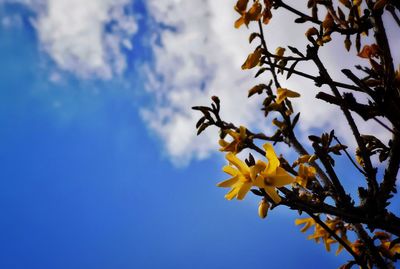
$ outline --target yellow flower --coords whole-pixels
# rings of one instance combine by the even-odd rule
[[[244,126],[240,126],[239,131],[239,133],[232,130],[228,130],[227,133],[234,139],[230,142],[228,142],[223,139],[219,140],[219,145],[222,147],[218,150],[225,152],[239,153],[242,149],[243,148],[243,144],[247,137],[246,133],[246,129]]]
[[[259,160],[256,164],[250,167],[244,162],[238,158],[237,158],[235,154],[231,152],[226,155],[226,159],[229,161],[229,165],[225,166],[222,170],[232,176],[231,178],[217,184],[220,187],[228,187],[232,189],[225,196],[226,199],[231,200],[235,198],[242,200],[253,185],[263,189],[275,203],[279,203],[281,199],[277,193],[276,188],[282,187],[294,182],[294,178],[287,173],[283,168],[279,167],[280,163],[271,144],[268,143],[263,146],[266,151],[266,158],[268,159],[268,163]]]
[[[218,187],[228,187],[232,189],[225,195],[225,199],[231,200],[236,197],[238,200],[242,200],[253,185],[254,177],[254,173],[251,173],[251,168],[244,162],[238,158],[232,153],[227,153],[226,158],[229,162],[229,164],[223,168],[223,171],[232,176],[230,179],[224,181],[217,184]]]
[[[251,21],[255,21],[259,20],[262,16],[262,7],[258,0],[254,2],[251,8],[246,12],[247,6],[247,2],[249,1],[245,1],[241,0],[243,1],[238,1],[235,7],[235,9],[241,16],[240,18],[236,20],[234,24],[235,28],[239,28],[240,26],[244,24],[245,24],[247,27],[250,22]]]
[[[280,196],[277,193],[276,188],[282,187],[286,185],[290,184],[294,182],[294,178],[289,175],[287,171],[280,167],[280,162],[274,150],[272,145],[269,143],[267,143],[263,146],[266,152],[267,164],[263,162],[259,161],[257,163],[254,167],[253,172],[255,174],[259,173],[254,182],[254,186],[265,189],[264,190],[275,203],[279,203],[281,200]]]
[[[337,241],[331,237],[330,233],[326,230],[320,225],[316,224],[314,234],[308,236],[308,239],[314,239],[318,244],[321,238],[324,244],[327,251],[330,251],[330,245],[333,243],[337,243]],[[337,226],[338,222],[337,220],[333,220],[327,219],[325,223],[329,228],[331,230],[336,233],[337,233]],[[339,246],[338,252],[342,251],[341,250]],[[348,238],[342,236],[342,238]]]
[[[381,242],[381,247],[380,245],[381,251],[386,252],[384,253],[388,255],[386,256],[392,257],[396,255],[396,254],[400,254],[400,244],[395,244],[391,247],[390,248],[391,242],[389,241],[385,242]]]
[[[305,188],[306,188],[307,184],[310,179],[314,178],[316,173],[316,169],[314,167],[303,165],[305,164],[300,164],[298,171],[298,175],[296,178],[296,182]]]
[[[289,97],[292,98],[300,97],[300,94],[298,93],[285,88],[278,88],[277,91],[277,98],[276,103],[280,104],[281,103],[287,98]]]
[[[296,219],[295,221],[295,225],[300,225],[305,224],[300,231],[302,232],[306,232],[308,229],[316,224],[315,220],[313,218],[309,217],[309,218],[300,219]]]

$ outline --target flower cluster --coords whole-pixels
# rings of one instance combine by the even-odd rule
[[[280,162],[271,144],[267,143],[263,146],[266,152],[266,158],[269,162],[258,160],[255,164],[250,166],[238,158],[235,154],[231,152],[226,155],[226,158],[230,164],[223,168],[223,171],[233,177],[217,184],[220,187],[232,188],[225,196],[226,199],[231,200],[234,198],[240,200],[244,199],[249,190],[253,187],[257,187],[265,192],[274,203],[279,203],[281,199],[276,189],[292,183],[296,180],[287,171],[280,167]]]

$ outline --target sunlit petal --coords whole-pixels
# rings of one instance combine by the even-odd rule
[[[244,199],[246,195],[252,186],[252,184],[250,183],[243,183],[239,190],[237,195],[237,199],[240,200]]]
[[[280,196],[279,196],[274,187],[270,187],[269,186],[265,187],[265,189],[266,192],[275,203],[279,203],[281,200]]]
[[[276,170],[275,174],[268,176],[268,182],[270,185],[271,186],[278,187],[282,187],[289,184],[293,183],[295,180],[295,178],[293,177],[282,168],[280,167],[279,166]]]
[[[279,159],[278,159],[273,147],[270,143],[267,143],[263,145],[263,146],[266,152],[266,157],[268,160],[269,161],[268,166],[266,172],[267,174],[272,173],[273,173],[280,164]]]
[[[249,168],[246,163],[245,163],[234,155],[233,153],[229,153],[226,155],[226,159],[235,166],[236,166],[241,173],[250,173]]]
[[[234,176],[236,177],[233,177],[227,180],[221,182],[216,185],[219,187],[231,187],[238,182],[238,176]]]
[[[234,176],[238,175],[239,171],[232,167],[233,166],[227,165],[223,167],[223,171],[228,174]]]

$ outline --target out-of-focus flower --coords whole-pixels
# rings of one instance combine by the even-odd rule
[[[278,88],[277,91],[277,96],[276,103],[280,104],[281,103],[287,98],[293,98],[300,97],[300,94],[294,91],[288,90],[290,89],[282,88]]]
[[[298,175],[296,178],[296,182],[302,186],[302,187],[306,188],[307,184],[309,180],[315,177],[316,173],[316,169],[313,167],[302,164],[300,164],[298,171]]]
[[[223,139],[219,140],[219,145],[222,147],[218,150],[225,152],[231,152],[235,154],[239,153],[243,148],[244,144],[245,141],[247,137],[246,133],[246,129],[244,126],[240,126],[239,131],[239,132],[234,131],[229,129],[226,133],[234,139],[230,142],[228,142]]]

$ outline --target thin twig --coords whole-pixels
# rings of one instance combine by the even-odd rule
[[[346,242],[341,238],[333,231],[318,217],[314,215],[314,214],[307,211],[306,212],[310,217],[314,219],[314,221],[320,225],[322,227],[339,243],[351,254],[357,263],[358,264],[363,268],[367,268],[366,264],[360,259],[360,258]]]
[[[359,167],[350,155],[347,150],[347,149],[344,148],[343,145],[338,138],[335,135],[333,136],[337,143],[342,146],[343,150],[348,158],[356,169],[365,176],[366,176],[365,170],[364,172],[360,167],[359,169]]]

